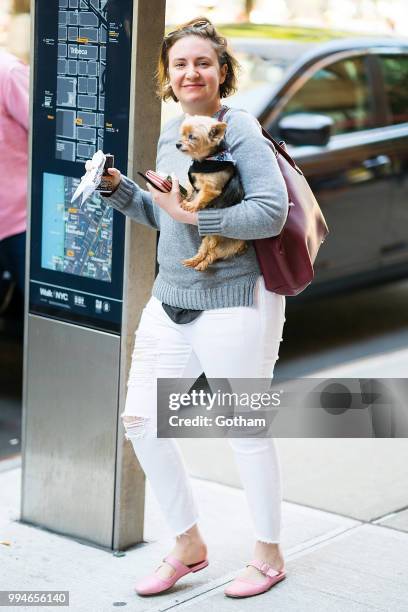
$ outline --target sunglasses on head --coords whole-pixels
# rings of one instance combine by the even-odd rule
[[[174,35],[180,32],[193,31],[202,31],[207,30],[208,34],[213,35],[215,31],[213,25],[203,20],[202,21],[198,21],[190,25],[178,29],[167,34],[164,38],[165,43],[169,39]]]

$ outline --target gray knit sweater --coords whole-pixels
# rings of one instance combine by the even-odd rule
[[[261,129],[256,119],[244,110],[230,108],[224,118],[228,125],[225,136],[227,144],[236,163],[245,194],[243,201],[231,207],[222,209],[206,209],[198,212],[198,226],[177,222],[153,202],[149,192],[141,189],[130,179],[123,176],[118,188],[106,201],[115,208],[138,222],[160,230],[158,253],[159,272],[154,283],[152,294],[161,301],[176,307],[202,310],[226,307],[252,305],[254,287],[260,271],[252,241],[253,239],[274,236],[280,233],[288,214],[288,198],[285,184],[281,174],[270,142],[262,136]],[[181,260],[195,256],[204,235],[215,234],[249,241],[247,250],[244,254],[214,262],[204,273],[184,267]],[[156,170],[169,173],[174,172],[182,185],[187,186],[191,159],[176,148],[175,144],[179,137],[179,127],[185,115],[181,115],[164,125],[158,144]]]

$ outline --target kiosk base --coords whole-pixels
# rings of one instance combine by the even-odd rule
[[[142,540],[142,533],[135,532],[137,524],[141,529],[144,504],[144,487],[140,485],[144,477],[130,448],[123,435],[122,424],[118,422],[120,346],[119,336],[29,314],[27,336],[25,412],[23,425],[24,459],[21,520],[34,524],[111,549],[125,548]],[[125,470],[129,482],[123,483],[124,461],[135,463],[132,470]],[[122,499],[116,499],[115,491],[122,491]]]

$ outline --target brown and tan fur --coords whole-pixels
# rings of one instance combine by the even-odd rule
[[[195,187],[188,185],[188,195],[181,203],[182,208],[190,212],[196,212],[207,207],[217,199],[221,197],[220,208],[237,203],[243,199],[243,191],[236,170],[233,167],[213,173],[194,173]],[[223,138],[227,124],[207,116],[187,115],[180,127],[180,139],[176,146],[179,150],[188,155],[194,160],[201,161],[213,154]],[[215,235],[208,235],[203,238],[199,250],[195,256],[182,262],[185,266],[193,268],[198,271],[206,271],[208,266],[217,260],[225,259],[242,253],[247,249],[246,241]],[[231,178],[227,202],[221,201],[224,188]],[[236,175],[236,181],[231,180],[232,175]]]

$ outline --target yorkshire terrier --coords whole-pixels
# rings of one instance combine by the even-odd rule
[[[191,115],[186,116],[180,127],[180,139],[175,146],[182,152],[191,157],[193,161],[190,166],[188,174],[190,183],[186,197],[180,204],[183,209],[193,213],[208,207],[224,208],[241,202],[244,197],[244,191],[235,164],[227,147],[224,137],[227,124],[207,116]],[[210,264],[220,259],[226,259],[234,255],[242,254],[248,246],[244,240],[229,238],[217,235],[209,235],[203,237],[199,250],[195,256],[182,262],[185,266],[193,268],[198,271],[205,271]]]

